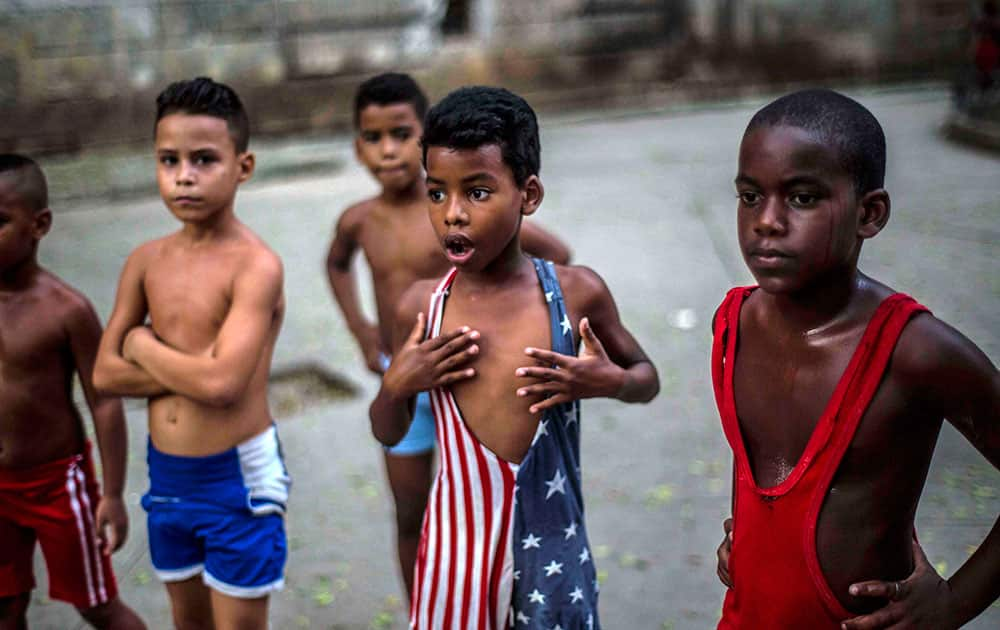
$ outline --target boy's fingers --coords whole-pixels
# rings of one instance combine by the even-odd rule
[[[564,393],[566,388],[565,384],[557,382],[552,382],[550,381],[520,388],[516,392],[519,397],[525,397],[531,395],[535,395],[549,393]]]
[[[421,310],[417,315],[414,327],[413,327],[407,341],[413,344],[419,343],[424,334],[425,325],[424,320],[424,314]]]
[[[867,581],[853,584],[849,588],[849,593],[854,596],[861,597],[877,597],[889,599],[899,599],[904,585],[900,582]]]
[[[570,402],[570,399],[566,394],[560,393],[553,396],[533,405],[529,409],[529,413],[537,413],[560,404]]]
[[[435,354],[434,359],[440,361],[465,349],[469,348],[472,343],[479,337],[475,330],[470,332],[461,334],[456,338],[454,338],[442,346],[432,351]]]
[[[731,534],[733,527],[733,520],[730,516],[730,518],[725,519],[723,525],[724,529],[724,533],[728,535]]]
[[[524,350],[527,355],[549,364],[553,364],[564,368],[569,366],[569,359],[572,357],[558,353],[533,347],[529,347]]]
[[[443,347],[454,340],[470,332],[470,328],[466,326],[463,326],[447,333],[443,333],[424,342],[427,349],[431,351],[435,351]]]
[[[860,616],[847,620],[840,625],[843,630],[872,630],[889,627],[894,623],[899,620],[899,613],[892,608],[886,607],[867,615]]]
[[[479,346],[473,345],[461,352],[455,353],[448,356],[438,364],[436,369],[441,372],[448,372],[453,370],[460,365],[469,361],[477,356],[479,352]]]
[[[441,375],[435,381],[434,387],[440,387],[473,377],[475,374],[475,370],[471,368],[449,372]]]
[[[597,354],[603,354],[604,350],[602,344],[594,332],[587,317],[583,317],[580,321],[579,329],[581,338],[584,344]]]
[[[515,371],[516,376],[536,378],[551,381],[560,381],[565,382],[569,378],[565,370],[556,370],[551,368],[541,367],[531,367],[527,366],[519,368]]]

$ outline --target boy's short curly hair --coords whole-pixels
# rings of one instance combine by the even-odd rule
[[[808,89],[785,95],[770,103],[755,114],[748,125],[745,135],[762,126],[789,126],[804,129],[836,151],[838,160],[853,180],[857,194],[861,195],[884,186],[886,158],[886,141],[882,127],[872,113],[858,102],[844,95],[829,89]]]
[[[7,154],[0,154],[0,177],[8,177],[13,179],[14,190],[18,200],[35,212],[48,208],[48,195],[46,178],[39,165],[31,158],[20,154],[11,153]]]
[[[235,91],[227,85],[216,82],[207,77],[198,77],[191,80],[185,80],[172,83],[157,96],[156,101],[157,112],[154,125],[167,115],[181,113],[192,115],[206,115],[224,119],[238,154],[247,150],[250,135],[248,117],[241,101]]]
[[[388,72],[371,77],[360,84],[355,95],[354,108],[354,124],[357,129],[360,123],[360,114],[363,109],[372,104],[383,106],[405,103],[411,105],[417,118],[422,122],[427,111],[428,103],[426,96],[414,79],[408,74],[392,72]]]
[[[461,88],[452,92],[430,109],[426,118],[422,143],[425,168],[428,147],[439,146],[457,149],[474,149],[484,145],[495,144],[500,147],[503,161],[511,170],[516,183],[520,188],[531,175],[538,175],[540,170],[540,145],[537,119],[534,111],[523,98],[503,88],[475,86]]]

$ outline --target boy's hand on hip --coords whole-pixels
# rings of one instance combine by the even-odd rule
[[[96,510],[96,533],[103,551],[108,556],[121,548],[127,538],[128,528],[128,520],[127,511],[120,496],[103,495],[99,501]]]
[[[376,374],[382,374],[386,371],[383,366],[383,358],[389,355],[382,346],[378,327],[374,325],[366,325],[357,335],[357,341],[364,356],[368,369]]]
[[[579,356],[575,357],[537,348],[525,348],[525,354],[553,367],[527,366],[516,369],[516,376],[537,379],[541,382],[517,389],[517,396],[548,395],[546,399],[533,405],[528,409],[533,414],[554,406],[583,398],[606,397],[615,397],[625,384],[626,371],[610,360],[603,346],[590,326],[589,319],[585,317],[580,320],[579,328],[582,347]]]
[[[919,544],[913,540],[913,551],[915,566],[910,576],[899,582],[869,581],[852,584],[849,591],[853,596],[882,598],[888,600],[887,604],[875,612],[850,619],[842,623],[843,630],[866,630],[882,628],[891,628],[895,630],[930,628],[945,630],[959,626],[954,622],[956,603],[949,584],[941,577],[930,563]]]
[[[717,556],[718,560],[717,569],[717,573],[722,583],[728,588],[732,588],[732,583],[729,571],[729,565],[733,536],[733,518],[727,518],[723,523],[725,535],[723,540],[717,550]]]
[[[481,333],[466,326],[424,341],[425,317],[421,311],[417,317],[415,325],[406,341],[393,360],[383,379],[383,387],[400,399],[407,399],[419,393],[475,376],[475,370],[464,365],[478,356],[479,346],[474,343]]]

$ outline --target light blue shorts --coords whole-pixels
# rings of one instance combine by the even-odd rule
[[[416,398],[414,415],[407,433],[399,443],[391,447],[384,447],[387,453],[397,456],[404,456],[424,454],[434,449],[436,440],[435,423],[428,392],[420,392]],[[383,354],[382,359],[383,369],[388,369],[391,359]]]
[[[287,552],[283,517],[290,481],[282,460],[276,432],[273,426],[266,431],[224,452],[204,457],[182,457],[159,452],[150,442],[148,446],[150,489],[142,498],[142,506],[146,511],[151,560],[157,576],[164,582],[182,581],[200,574],[206,586],[232,597],[257,598],[281,588]]]

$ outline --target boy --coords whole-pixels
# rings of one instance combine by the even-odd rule
[[[381,375],[389,363],[393,310],[403,293],[418,279],[438,278],[450,268],[428,219],[426,188],[423,179],[419,141],[428,100],[410,75],[387,73],[370,78],[359,86],[355,101],[356,155],[381,185],[380,195],[351,206],[341,216],[326,262],[333,293],[370,370]],[[423,515],[432,479],[434,425],[427,393],[418,395],[415,415],[407,435],[395,446],[384,451],[386,471],[395,502],[398,559],[408,594],[412,591],[412,578]],[[379,323],[369,323],[361,313],[352,263],[358,247],[364,252],[371,271]],[[564,264],[569,260],[569,251],[559,240],[531,224],[522,226],[523,247],[534,255]]]
[[[885,139],[879,123],[862,105],[833,91],[809,90],[782,97],[756,113],[743,136],[739,157],[737,222],[741,253],[760,286],[732,289],[715,316],[712,364],[716,395],[725,433],[734,453],[733,517],[720,550],[720,576],[728,587],[719,628],[955,628],[976,616],[1000,594],[1000,535],[995,524],[985,542],[948,582],[940,578],[915,541],[914,516],[943,418],[948,418],[993,465],[1000,465],[1000,377],[988,358],[968,340],[909,298],[862,274],[857,268],[861,245],[887,225],[891,201],[884,187]]]
[[[97,394],[91,377],[102,326],[87,298],[39,265],[36,258],[38,243],[51,227],[52,214],[48,206],[46,179],[38,165],[29,158],[14,154],[0,155],[0,414],[0,628],[26,628],[26,612],[34,585],[32,562],[36,539],[40,543],[49,569],[50,597],[73,604],[85,620],[97,628],[145,628],[138,616],[119,599],[109,556],[121,547],[127,535],[127,513],[122,498],[126,472],[126,429],[121,401]],[[99,492],[81,417],[73,401],[72,380],[76,371],[93,419],[101,456],[104,492]]]
[[[289,483],[266,398],[268,371],[284,311],[281,259],[233,215],[236,190],[254,171],[254,155],[248,151],[248,122],[242,105],[234,90],[204,77],[172,84],[158,96],[155,141],[158,187],[168,209],[183,224],[179,231],[141,245],[128,258],[122,272],[114,309],[100,347],[94,378],[99,390],[148,399],[150,489],[141,501],[147,513],[151,560],[159,578],[166,583],[176,627],[266,628],[268,595],[282,586],[286,549],[283,518]]]
[[[511,621],[519,628],[598,628],[596,576],[587,540],[580,483],[578,398],[606,396],[632,402],[652,400],[658,390],[658,375],[641,348],[620,322],[615,304],[601,278],[588,268],[560,266],[523,255],[520,234],[521,218],[535,213],[545,194],[539,176],[539,140],[535,113],[523,99],[503,89],[476,87],[454,91],[428,113],[422,140],[432,227],[453,269],[441,280],[418,281],[400,299],[393,324],[394,357],[370,412],[375,437],[390,446],[407,432],[416,394],[429,390],[442,456],[422,530],[409,623],[416,628],[501,628]],[[579,330],[584,347],[578,358],[573,330]]]

